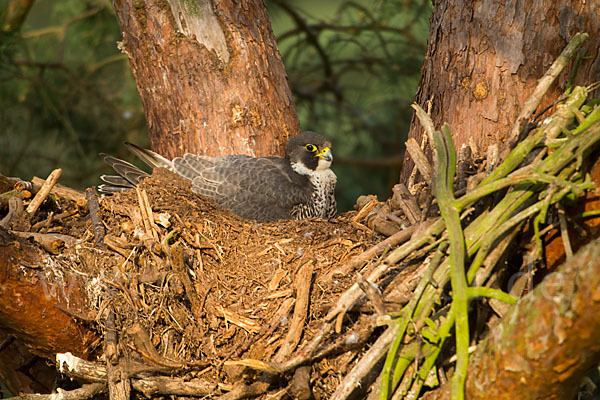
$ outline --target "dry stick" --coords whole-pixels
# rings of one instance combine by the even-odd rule
[[[197,321],[200,321],[202,317],[202,305],[198,294],[195,287],[191,281],[187,272],[185,262],[183,256],[183,250],[179,244],[175,244],[173,247],[169,248],[166,238],[162,243],[164,252],[167,254],[167,258],[172,269],[183,283],[187,296],[187,298],[190,303],[192,313]]]
[[[150,205],[146,190],[141,190],[141,193],[148,220],[148,224],[149,224],[151,230],[151,234],[154,239],[154,240],[158,241],[158,234],[156,225],[154,221],[154,218],[152,209]]]
[[[47,251],[53,254],[58,254],[61,248],[65,245],[72,246],[81,241],[71,236],[55,233],[48,233],[44,234],[40,233],[32,232],[10,231],[10,233],[18,237],[27,239],[32,238],[35,242],[39,244]]]
[[[289,391],[290,395],[292,395],[294,399],[303,400],[308,400],[313,398],[312,390],[310,384],[310,380],[311,366],[303,366],[296,369],[294,373],[292,380],[289,386]]]
[[[80,203],[85,202],[85,195],[83,192],[64,186],[60,184],[55,184],[50,193],[65,199],[74,201],[79,204]],[[20,181],[14,186],[17,188],[17,184],[22,185],[26,183],[32,185],[25,188],[33,193],[37,193],[41,188],[45,181],[41,178],[37,177],[33,177],[32,182]]]
[[[400,207],[412,225],[418,223],[421,215],[421,210],[413,196],[403,183],[401,183],[394,186],[393,190],[395,197],[398,201]]]
[[[366,262],[375,257],[383,253],[386,249],[391,248],[409,240],[413,234],[421,224],[417,224],[398,232],[373,246],[367,250],[351,259],[351,260],[339,268],[331,271],[320,280],[323,282],[331,281],[334,275],[346,276]]]
[[[417,170],[417,166],[415,162],[415,165],[412,170],[407,184],[409,191],[414,192],[414,183],[416,176]],[[428,135],[423,135],[420,148],[422,152],[424,150],[427,143],[427,141]],[[428,104],[431,106],[431,103]]]
[[[459,191],[466,190],[467,186],[467,177],[468,171],[472,163],[472,155],[471,148],[465,144],[463,144],[460,149],[457,162],[457,170],[455,187],[455,191],[454,193],[455,197],[459,196]]]
[[[293,315],[289,330],[283,343],[278,352],[273,359],[277,362],[281,362],[291,354],[299,342],[302,335],[304,323],[307,315],[310,296],[310,290],[313,271],[313,267],[312,262],[308,262],[301,267],[297,274],[295,285],[296,287],[296,301]]]
[[[214,395],[217,389],[217,385],[198,379],[186,380],[169,377],[151,377],[149,378],[132,380],[132,388],[137,391],[141,392],[149,398],[153,398],[160,395],[188,396],[199,397]]]
[[[47,197],[53,187],[56,183],[62,173],[62,169],[59,168],[52,171],[42,186],[40,190],[35,196],[27,208],[26,212],[31,215],[35,213],[40,206]]]
[[[94,382],[101,382],[106,383],[107,375],[106,366],[104,365],[88,361],[75,356],[71,352],[59,353],[56,356],[56,367],[59,372],[73,378],[82,379]]]
[[[380,292],[359,273],[358,272],[356,280],[360,288],[370,300],[377,314],[381,316],[386,316],[387,312]]]
[[[351,218],[351,221],[358,222],[362,220],[366,217],[368,216],[378,203],[377,199],[375,198],[371,200],[366,204],[358,211],[356,215]]]
[[[319,360],[331,354],[339,354],[354,349],[360,348],[370,340],[372,332],[379,326],[379,318],[376,314],[372,314],[365,322],[360,323],[358,327],[354,324],[353,330],[350,330],[343,335],[338,336],[335,341],[320,348],[318,352],[313,355],[312,360]]]
[[[338,385],[330,400],[343,400],[348,398],[357,387],[361,386],[361,379],[368,375],[382,359],[385,356],[394,337],[395,331],[394,327],[390,326],[386,330],[376,341],[367,352],[354,367],[344,378],[342,382]]]
[[[249,349],[252,344],[266,337],[270,337],[281,324],[281,321],[284,316],[288,315],[295,302],[295,298],[287,298],[279,307],[273,316],[270,325],[264,325],[260,332],[259,331],[258,336],[248,336],[243,345],[238,347],[225,358],[238,357]]]
[[[421,174],[423,178],[426,182],[432,182],[432,176],[433,176],[430,164],[425,154],[419,145],[414,138],[409,138],[405,143],[407,151]]]
[[[588,38],[590,36],[586,33],[577,33],[554,62],[544,75],[539,81],[531,96],[524,103],[520,113],[516,120],[514,125],[510,133],[504,150],[501,159],[505,159],[507,155],[515,146],[519,138],[520,133],[523,129],[541,102],[543,97],[555,80],[569,63],[574,55]]]
[[[134,390],[139,391],[145,394],[160,395],[178,395],[201,396],[214,394],[217,388],[216,384],[197,379],[189,380],[177,379],[170,377],[159,377],[131,378],[131,385]],[[58,371],[70,377],[106,384],[107,378],[107,370],[105,365],[84,360],[73,355],[70,353],[59,353],[56,357],[56,366]],[[145,368],[138,373],[146,375],[154,369]]]
[[[95,241],[95,247],[104,247],[104,242],[105,230],[100,215],[100,208],[97,195],[94,187],[86,189],[85,195],[89,209]]]
[[[568,260],[573,257],[573,252],[569,237],[565,215],[564,207],[559,202],[558,207],[558,215],[560,226],[560,230],[564,248],[565,250],[566,259]]]
[[[153,216],[145,190],[141,190],[140,188],[136,186],[136,191],[138,199],[140,211],[145,231],[148,237],[158,241],[158,236],[156,232],[153,227]]]
[[[270,384],[266,382],[262,382],[258,381],[248,385],[241,383],[237,385],[229,392],[223,395],[215,398],[218,400],[236,400],[248,398],[256,397],[266,392]]]
[[[106,385],[101,383],[93,383],[84,385],[80,388],[69,391],[66,391],[58,389],[57,393],[43,394],[20,394],[19,396],[3,399],[6,400],[83,400],[91,398],[99,394],[106,392]]]
[[[9,210],[5,217],[0,221],[0,228],[8,229],[11,221],[23,212],[24,208],[22,199],[15,197],[11,197],[8,202]]]
[[[131,396],[131,388],[129,374],[124,368],[125,364],[119,354],[117,333],[114,321],[114,311],[110,310],[105,322],[106,330],[104,336],[104,352],[106,364],[107,376],[107,380],[110,400],[129,400]]]

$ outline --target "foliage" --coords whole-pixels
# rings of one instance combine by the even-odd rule
[[[115,46],[120,34],[110,2],[63,0],[58,2],[40,1],[35,4],[20,31],[0,33],[0,98],[2,133],[0,137],[0,169],[6,174],[29,178],[34,175],[45,177],[53,168],[62,167],[64,171],[62,183],[81,188],[97,183],[97,174],[104,167],[97,156],[98,151],[115,151],[124,139],[139,140],[144,124],[141,107],[125,56],[119,53]]]

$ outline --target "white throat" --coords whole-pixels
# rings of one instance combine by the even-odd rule
[[[292,169],[296,172],[301,175],[305,175],[310,177],[318,174],[322,174],[328,171],[333,173],[329,168],[331,165],[331,161],[327,161],[323,159],[319,159],[316,170],[312,170],[308,168],[303,164],[299,162],[297,163],[291,163]]]

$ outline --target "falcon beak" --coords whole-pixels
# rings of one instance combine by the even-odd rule
[[[329,147],[324,147],[316,156],[328,162],[332,162],[333,158],[332,152],[331,151]]]

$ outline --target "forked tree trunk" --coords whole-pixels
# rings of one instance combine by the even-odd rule
[[[263,0],[223,1],[199,0],[195,1],[179,0],[157,1],[115,0],[114,5],[123,34],[122,51],[128,56],[147,117],[151,147],[169,158],[188,151],[211,156],[230,154],[246,154],[258,156],[282,154],[288,137],[297,133],[299,128],[295,107],[283,65],[275,41]]]
[[[576,84],[590,84],[599,80],[600,74],[600,17],[600,5],[599,1],[531,0],[508,2],[493,0],[474,1],[466,0],[435,0],[426,57],[415,102],[427,110],[427,101],[432,100],[431,115],[437,129],[445,122],[449,124],[456,146],[473,143],[484,153],[490,144],[498,144],[500,151],[526,99],[530,96],[538,81],[575,33],[586,32],[591,36],[580,53],[590,58],[580,64]],[[562,74],[548,92],[538,110],[550,105],[563,94],[569,79],[572,68]],[[408,136],[419,142],[424,132],[414,116]],[[414,165],[407,154],[401,180],[406,182]]]

